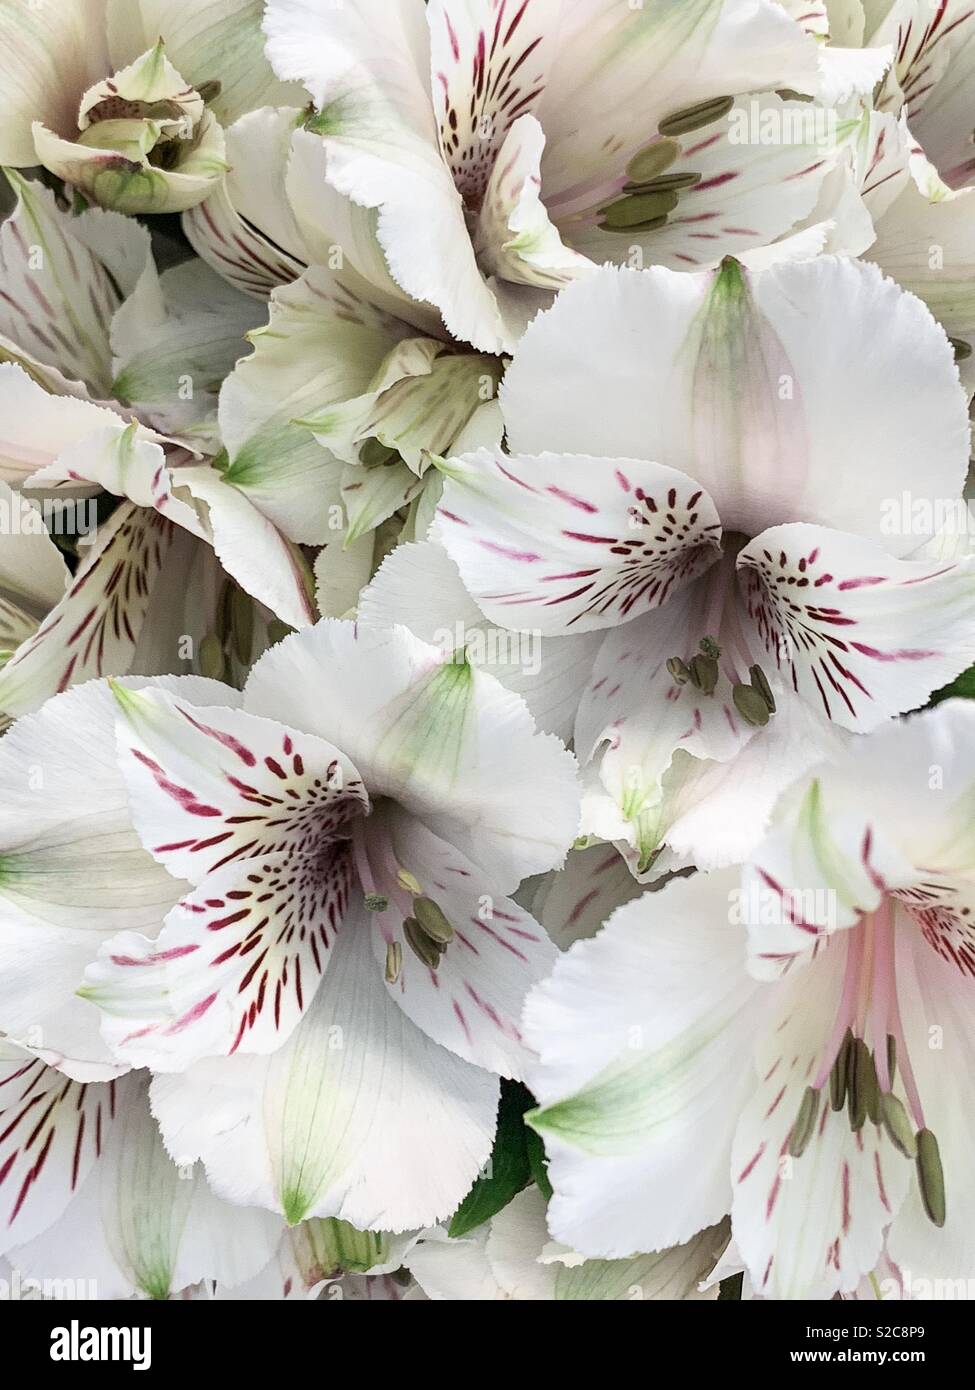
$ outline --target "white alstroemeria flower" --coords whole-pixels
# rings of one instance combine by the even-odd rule
[[[303,81],[318,110],[312,124],[325,144],[328,183],[361,209],[374,210],[376,234],[394,280],[416,301],[435,305],[453,336],[491,353],[510,350],[533,315],[562,287],[607,260],[693,268],[769,245],[807,215],[836,151],[817,136],[810,103],[781,99],[776,90],[810,94],[819,88],[818,44],[777,5],[764,0],[646,0],[637,7],[606,0],[359,0],[353,5],[322,6],[314,0],[270,0],[266,11],[267,53],[280,77]],[[741,128],[766,119],[778,127],[807,116],[807,133],[788,140],[740,139]]]
[[[74,218],[59,210],[49,190],[11,174],[19,204],[0,230],[0,354],[9,359],[0,364],[0,478],[9,485],[52,495],[81,510],[84,556],[67,592],[0,674],[0,709],[9,714],[23,713],[66,684],[148,665],[171,667],[184,657],[169,640],[172,622],[185,608],[162,599],[198,567],[193,551],[207,549],[249,594],[292,627],[314,620],[311,573],[298,548],[210,465],[197,462],[169,433],[174,428],[194,446],[209,447],[206,418],[217,398],[207,385],[222,378],[244,346],[242,334],[254,322],[255,304],[227,287],[199,262],[157,275],[144,228],[116,214],[94,210]],[[102,489],[123,500],[105,522],[92,530],[94,512],[84,506]],[[176,637],[194,629],[176,627]]]
[[[885,1254],[900,1270],[970,1279],[975,1271],[975,1187],[971,1179],[972,1114],[964,1090],[973,1050],[975,852],[970,813],[974,787],[975,707],[952,701],[853,742],[842,760],[821,767],[783,800],[769,836],[743,873],[699,874],[620,909],[596,940],[575,945],[526,1004],[526,1032],[542,1058],[528,1078],[543,1107],[531,1121],[545,1138],[555,1196],[550,1211],[552,1233],[590,1253],[609,1257],[678,1243],[731,1209],[734,1239],[757,1296],[827,1298],[854,1290]],[[749,926],[747,969],[741,923]]]
[[[536,1186],[521,1191],[500,1213],[468,1236],[454,1240],[439,1229],[423,1233],[418,1243],[405,1256],[404,1263],[426,1295],[432,1300],[627,1301],[717,1298],[717,1289],[703,1295],[697,1289],[727,1239],[727,1233],[712,1229],[701,1232],[682,1248],[620,1260],[590,1260],[552,1241],[546,1227],[546,1201]]]
[[[890,520],[890,504],[905,488],[930,499],[959,498],[968,466],[967,407],[947,340],[924,307],[868,266],[831,257],[750,274],[732,261],[707,277],[606,269],[564,293],[528,333],[501,389],[510,454],[490,450],[444,463],[445,487],[435,531],[457,565],[472,598],[491,622],[547,637],[598,630],[605,633],[576,722],[575,749],[590,771],[582,830],[619,844],[641,874],[692,862],[708,868],[743,857],[754,843],[780,790],[848,732],[863,732],[918,704],[972,663],[975,652],[975,570],[969,558],[954,564],[908,558],[929,536]]]
[[[13,727],[0,744],[10,795],[0,857],[0,1028],[21,1039],[37,1028],[51,1060],[82,1079],[106,1074],[110,1053],[93,1032],[103,1006],[103,1029],[120,1061],[180,1074],[156,1078],[152,1103],[168,1149],[180,1163],[202,1157],[220,1196],[282,1211],[292,1223],[309,1216],[341,1216],[360,1227],[401,1231],[441,1220],[457,1207],[490,1152],[498,1095],[497,1073],[519,1076],[529,1060],[518,1028],[523,997],[556,955],[541,928],[508,897],[523,878],[556,867],[577,834],[578,798],[573,760],[554,738],[537,734],[523,702],[489,678],[400,632],[383,633],[332,620],[285,640],[258,662],[243,694],[212,683],[170,678],[146,688],[94,683],[57,697]],[[112,705],[118,703],[119,756],[115,760]],[[80,999],[72,993],[101,946]]]
[[[247,0],[218,0],[202,8],[188,0],[114,0],[93,4],[86,0],[60,0],[55,4],[24,5],[18,0],[0,0],[0,164],[23,168],[42,164],[98,204],[125,212],[176,212],[198,203],[218,186],[226,168],[221,124],[266,101],[284,98],[289,89],[276,81],[263,55],[258,9]]]
[[[281,1221],[268,1212],[231,1206],[212,1195],[199,1168],[179,1169],[165,1152],[149,1108],[147,1077],[136,1075],[94,1084],[72,1081],[27,1051],[0,1039],[0,1249],[24,1280],[40,1280],[40,1296],[115,1299],[141,1294],[158,1300],[207,1278],[232,1287],[251,1279],[268,1261],[280,1239]]]

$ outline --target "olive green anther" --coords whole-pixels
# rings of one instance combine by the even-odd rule
[[[629,180],[639,184],[655,179],[674,163],[681,151],[679,143],[672,139],[658,139],[646,146],[630,159],[626,167],[626,173]]]
[[[796,1119],[790,1132],[788,1152],[794,1158],[800,1157],[811,1139],[819,1110],[820,1094],[818,1090],[812,1087],[806,1087]]]
[[[702,180],[703,174],[694,172],[689,171],[666,174],[646,182],[628,182],[623,187],[622,192],[627,194],[672,191],[681,192],[695,186]]]
[[[769,708],[759,691],[749,685],[737,684],[733,687],[732,694],[733,702],[737,711],[748,724],[758,727],[763,727],[768,724],[770,716]]]
[[[414,901],[414,917],[425,934],[441,948],[453,941],[455,931],[438,905],[431,899],[424,897],[417,897]]]
[[[689,673],[692,684],[702,693],[707,695],[712,693],[716,687],[719,674],[718,662],[714,657],[703,654],[699,654],[694,656],[689,664]]]
[[[907,1158],[914,1159],[917,1153],[917,1145],[913,1129],[906,1110],[901,1101],[891,1093],[887,1093],[882,1096],[882,1115],[884,1128],[893,1145]]]
[[[441,951],[438,945],[424,932],[414,917],[405,919],[403,926],[406,941],[417,958],[430,969],[435,971],[439,966]]]
[[[661,136],[674,137],[691,133],[715,122],[729,113],[734,105],[734,97],[729,95],[708,100],[674,113],[659,123],[658,129]]]
[[[775,699],[763,670],[759,665],[754,665],[749,668],[749,674],[752,687],[757,690],[762,697],[771,713],[776,711]]]
[[[630,229],[644,222],[668,215],[677,207],[679,200],[679,192],[670,189],[657,192],[629,194],[601,209],[605,223],[612,227]]]
[[[680,658],[675,656],[669,659],[666,664],[666,668],[676,684],[683,686],[690,680],[690,671],[686,663]]]
[[[933,1133],[925,1128],[918,1131],[916,1138],[917,1145],[916,1168],[922,1201],[929,1220],[939,1228],[945,1225],[946,1211],[944,1177],[938,1143]]]

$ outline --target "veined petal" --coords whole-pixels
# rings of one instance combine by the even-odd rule
[[[275,851],[215,870],[173,908],[155,942],[128,931],[105,943],[96,962],[88,969],[82,995],[105,1011],[101,1031],[115,1056],[159,1072],[182,1071],[202,1057],[273,1052],[287,1040],[313,999],[348,902],[354,872],[346,843],[309,850]]]
[[[341,934],[328,971],[305,1018],[284,1046],[267,1058],[238,1057],[199,1063],[183,1076],[157,1077],[152,1090],[153,1105],[168,1151],[178,1159],[203,1158],[213,1189],[228,1200],[280,1210],[291,1225],[311,1216],[337,1216],[363,1229],[408,1230],[440,1220],[456,1208],[490,1152],[499,1082],[431,1042],[388,997],[373,959],[367,923],[349,921]]]
[[[0,366],[0,469],[4,482],[19,486],[56,461],[65,450],[83,443],[95,433],[117,428],[119,432],[125,427],[113,411],[72,396],[52,395],[19,364],[4,361]]]
[[[225,131],[226,157],[231,167],[223,182],[205,201],[186,211],[181,225],[194,249],[215,271],[236,288],[264,301],[276,287],[296,280],[306,268],[309,256],[291,208],[285,185],[293,135],[304,114],[300,109],[266,107],[245,113]]]
[[[313,853],[340,836],[346,821],[368,808],[368,799],[354,765],[331,744],[273,721],[228,708],[200,710],[159,690],[134,691],[116,683],[113,688],[120,711],[117,728],[121,763],[132,805],[133,819],[143,845],[174,875],[198,886],[222,866],[281,852]]]
[[[381,0],[364,0],[353,9],[322,10],[310,0],[274,0],[266,10],[267,53],[279,74],[304,81],[319,111],[316,125],[327,145],[329,184],[361,206],[379,209],[377,233],[394,280],[415,300],[436,304],[453,335],[489,352],[509,349],[512,341],[493,294],[479,271],[465,220],[464,204],[441,150],[431,91],[431,40],[425,10],[413,3],[392,10]],[[424,219],[415,219],[417,204],[424,206]]]
[[[64,596],[0,672],[0,710],[14,716],[36,709],[49,696],[97,676],[125,673],[130,667],[151,600],[153,587],[174,539],[174,527],[159,512],[125,502],[98,529]]]
[[[846,133],[856,127],[851,120],[841,127],[834,111],[810,102],[784,101],[773,93],[743,97],[719,123],[683,137],[679,154],[668,167],[667,176],[697,177],[697,183],[680,190],[679,201],[662,225],[648,231],[609,232],[601,228],[597,210],[576,228],[570,221],[565,228],[573,247],[595,262],[634,263],[635,254],[646,262],[684,271],[717,265],[726,256],[746,257],[748,252],[766,247],[790,231],[812,212],[827,174],[840,157]],[[606,206],[622,188],[621,181],[601,202]]]
[[[553,1236],[586,1255],[616,1259],[676,1245],[723,1217],[731,1200],[729,1161],[734,1125],[753,1084],[752,1054],[762,1015],[761,987],[746,979],[740,932],[729,924],[728,903],[737,876],[726,872],[677,881],[618,910],[595,940],[577,942],[558,961],[551,978],[530,994],[525,1011],[526,1037],[541,1057],[527,1078],[542,1107],[529,1120],[545,1140],[554,1195],[548,1213]],[[692,1165],[694,1184],[683,1180]]]
[[[762,0],[744,7],[724,0],[688,0],[676,7],[665,0],[645,0],[639,7],[619,6],[612,0],[582,0],[565,8],[559,35],[558,49],[537,114],[550,140],[542,174],[547,203],[558,221],[558,205],[586,191],[592,195],[622,175],[629,160],[656,134],[659,123],[667,116],[721,96],[780,89],[811,93],[817,85],[817,44],[776,5]]]
[[[943,1229],[934,1229],[925,1212],[916,1180],[912,1182],[902,1208],[891,1227],[887,1242],[890,1258],[914,1280],[932,1275],[958,1289],[957,1280],[969,1278],[972,1265],[972,1197],[967,1159],[972,1131],[972,1116],[956,1079],[966,1075],[972,1056],[970,973],[947,955],[932,951],[931,942],[919,933],[915,922],[897,923],[896,968],[899,1008],[918,1091],[923,1102],[925,1123],[937,1136],[944,1176],[947,1216]]]
[[[489,675],[416,639],[405,629],[380,630],[327,619],[275,646],[254,666],[245,691],[245,707],[256,714],[273,714],[331,741],[354,762],[372,798],[388,796],[419,818],[427,828],[469,859],[486,878],[485,891],[510,894],[524,877],[558,865],[577,834],[578,808],[574,760],[551,735],[538,735],[525,704]]]
[[[737,557],[744,599],[753,627],[752,641],[771,656],[784,682],[839,726],[861,733],[876,727],[890,716],[918,707],[934,691],[951,680],[975,660],[975,562],[964,558],[955,565],[893,559],[873,541],[802,524],[772,528],[759,536]]]
[[[97,1085],[74,1082],[30,1053],[3,1042],[0,1057],[0,1169],[4,1176],[0,1201],[0,1248],[5,1252],[32,1239],[57,1222],[102,1155],[103,1149],[118,1119],[119,1110],[140,1087],[132,1077]]]
[[[93,210],[74,218],[58,209],[51,191],[8,170],[6,177],[18,195],[18,206],[0,230],[0,333],[43,362],[55,367],[70,381],[83,381],[97,398],[111,396],[112,371],[109,332],[112,319],[121,302],[134,290],[150,256],[149,233],[135,222],[114,213]]]
[[[499,451],[484,450],[441,466],[446,479],[435,533],[459,568],[468,591],[490,620],[544,635],[612,627],[663,605],[668,598],[713,563],[719,552],[721,524],[709,496],[692,479],[667,466],[630,459],[548,454],[509,457]]]
[[[641,895],[642,890],[622,858],[613,846],[597,844],[590,847],[570,852],[564,868],[543,878],[525,900],[534,915],[560,950],[567,950],[574,941],[594,937],[615,911]]]

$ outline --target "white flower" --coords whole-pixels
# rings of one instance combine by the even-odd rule
[[[523,996],[555,956],[543,930],[509,898],[523,878],[558,865],[575,836],[579,814],[573,761],[556,740],[536,734],[524,705],[490,678],[408,636],[328,621],[280,643],[255,666],[244,693],[186,678],[143,689],[92,685],[56,698],[14,728],[0,747],[15,788],[40,759],[48,779],[26,839],[12,803],[0,873],[5,980],[0,1019],[13,1038],[41,1025],[46,1044],[74,1074],[106,1074],[111,1056],[93,1033],[97,1014],[70,993],[102,942],[82,995],[105,1009],[103,1031],[120,1061],[176,1074],[155,1081],[152,1103],[170,1153],[204,1160],[216,1191],[233,1200],[281,1209],[292,1223],[308,1215],[338,1215],[361,1227],[403,1230],[443,1218],[457,1206],[490,1150],[500,1074],[519,1076],[528,1060],[518,1025]],[[87,753],[62,751],[81,717]],[[111,705],[118,701],[119,766],[113,753]],[[41,959],[60,958],[56,974],[42,980],[36,967]]]
[[[732,261],[708,277],[605,269],[571,289],[529,331],[506,377],[502,395],[509,453],[487,450],[442,464],[446,484],[435,530],[488,621],[542,636],[604,632],[574,728],[578,756],[590,765],[583,831],[618,842],[641,874],[691,862],[710,867],[742,857],[755,842],[778,792],[848,732],[863,732],[920,703],[970,664],[975,654],[975,571],[969,558],[954,564],[909,558],[931,534],[890,525],[885,501],[907,489],[932,499],[959,498],[969,459],[966,403],[945,336],[918,302],[865,265],[822,257],[752,275]]]
[[[328,183],[362,210],[375,210],[375,230],[393,278],[415,301],[436,305],[450,333],[484,351],[510,350],[531,318],[562,287],[607,260],[691,268],[770,244],[807,215],[836,152],[810,137],[774,145],[734,140],[736,95],[778,119],[809,104],[780,98],[774,89],[810,94],[819,86],[817,43],[777,5],[761,0],[651,0],[634,7],[611,0],[430,0],[359,0],[353,5],[322,6],[313,0],[270,0],[265,19],[268,55],[280,77],[304,82],[318,110],[311,124],[324,142]]]
[[[964,1089],[975,1039],[971,1024],[975,850],[970,817],[975,710],[966,702],[955,701],[854,742],[842,760],[822,767],[783,801],[770,834],[740,876],[730,871],[696,875],[619,909],[596,940],[575,944],[525,1006],[528,1035],[542,1057],[528,1078],[543,1107],[531,1120],[546,1140],[555,1195],[549,1214],[553,1234],[589,1254],[613,1257],[681,1242],[731,1209],[734,1240],[757,1296],[822,1299],[855,1289],[886,1254],[896,1267],[921,1275],[966,1276],[972,1267],[971,1117]],[[741,921],[749,924],[747,970]]]

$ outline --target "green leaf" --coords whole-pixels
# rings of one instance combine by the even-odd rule
[[[498,1125],[493,1149],[486,1173],[477,1179],[451,1220],[448,1235],[456,1238],[468,1234],[500,1211],[531,1181],[532,1173],[527,1144],[527,1132],[523,1119],[524,1113],[535,1105],[534,1099],[523,1085],[503,1081],[498,1114]]]
[[[950,698],[956,698],[975,699],[975,665],[959,675],[955,680],[932,695],[930,703],[935,705]]]
[[[553,1196],[553,1189],[547,1171],[548,1164],[543,1142],[540,1135],[532,1129],[526,1127],[526,1140],[529,1163],[533,1179],[547,1202]]]

